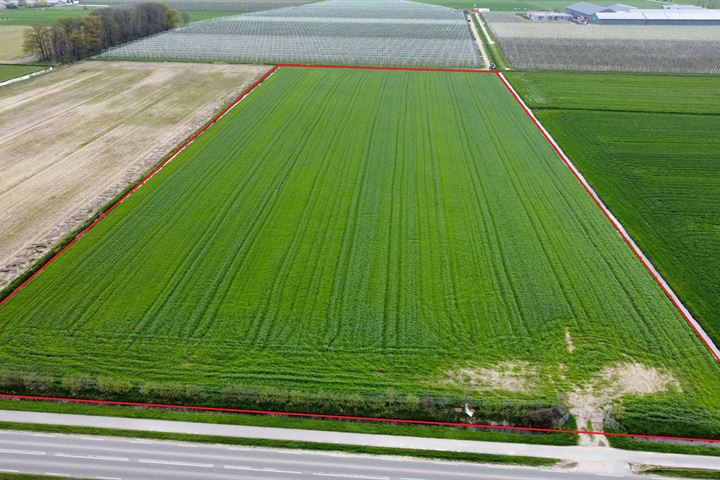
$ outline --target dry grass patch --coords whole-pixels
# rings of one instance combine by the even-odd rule
[[[0,26],[0,62],[11,60],[22,56],[23,54],[24,31],[29,28],[25,26]]]
[[[486,391],[500,390],[510,392],[528,392],[534,387],[532,378],[537,377],[537,368],[527,362],[517,361],[506,361],[484,368],[471,368],[467,367],[449,371],[448,375],[451,383],[458,385],[469,390],[481,392]]]

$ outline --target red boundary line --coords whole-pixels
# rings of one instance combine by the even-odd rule
[[[528,116],[565,164],[570,169],[586,191],[593,199],[663,290],[665,292],[715,357],[717,357],[685,314],[659,280],[655,274],[623,232],[615,224],[603,207],[568,162],[566,158],[499,71],[476,69],[446,69],[398,67],[287,64],[276,64],[175,150],[149,173],[135,184],[129,191],[100,215],[51,258],[0,302],[0,307],[6,303],[56,259],[179,154],[191,143],[280,67],[299,68],[343,69],[400,71],[452,72],[473,73],[491,73],[495,74]],[[387,423],[494,430],[509,430],[521,432],[562,433],[650,439],[673,440],[713,443],[720,443],[720,439],[711,439],[688,437],[574,430],[449,422],[326,414],[274,411],[150,403],[59,397],[49,397],[0,393],[0,399],[26,400],[50,402],[60,402],[116,406],[139,407],[241,414],[270,415],[328,420],[349,420],[378,423]]]
[[[651,275],[654,280],[673,304],[705,346],[712,356],[720,363],[720,358],[697,328],[693,321],[689,318],[676,296],[674,296],[666,285],[661,281],[656,272],[649,264],[638,248],[630,238],[628,234],[618,227],[619,221],[611,217],[606,206],[600,202],[595,192],[591,191],[586,182],[578,173],[577,169],[570,163],[565,155],[521,99],[517,93],[500,73],[501,72],[495,72],[502,83],[527,115],[532,121],[543,136],[586,191],[600,209],[645,268]]]
[[[344,69],[367,70],[394,71],[408,71],[431,72],[471,73],[492,73],[496,74],[497,70],[481,69],[447,69],[423,67],[393,67],[371,66],[345,65],[325,65],[303,64],[294,64],[285,63],[276,65],[278,67],[302,68],[323,69]]]

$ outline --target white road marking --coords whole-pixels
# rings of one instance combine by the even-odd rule
[[[71,477],[71,475],[62,473],[46,472],[43,474],[48,476],[67,477]]]
[[[53,438],[57,437],[57,435],[44,433],[36,433],[32,435],[36,437],[46,437]]]
[[[209,468],[213,468],[215,464],[185,462],[177,461],[156,460],[152,459],[139,459],[138,462],[140,463],[155,464],[182,466],[192,467]]]
[[[57,457],[72,458],[87,459],[98,460],[117,461],[121,461],[126,462],[130,459],[126,457],[111,457],[107,456],[87,455],[77,455],[61,453],[54,454]]]
[[[19,473],[19,470],[7,469],[0,469],[0,472],[11,473]]]
[[[317,472],[313,472],[312,475],[317,476],[331,477],[348,478],[358,479],[377,480],[389,480],[388,476],[382,477],[368,476],[357,474],[343,474],[337,473],[337,474]]]
[[[112,477],[100,476],[96,476],[98,477],[94,477],[98,480],[123,480],[119,477]]]
[[[18,454],[21,455],[46,455],[46,452],[38,451],[19,450],[9,449],[0,449],[0,453]]]
[[[613,477],[623,477],[623,475],[613,474],[601,473],[597,474],[600,476]]]
[[[229,465],[224,465],[225,469],[262,472],[274,473],[297,474],[299,475],[303,473],[299,471],[293,471],[283,470],[271,468],[259,468],[243,466]]]

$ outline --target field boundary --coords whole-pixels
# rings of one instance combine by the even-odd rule
[[[281,67],[296,68],[402,71],[466,73],[487,73],[496,75],[524,111],[609,220],[631,249],[703,342],[713,356],[720,362],[720,351],[635,243],[618,220],[603,203],[589,184],[524,102],[500,71],[484,69],[454,69],[334,65],[276,64],[265,73],[171,153],[150,172],[134,184],[132,188],[96,218],[61,249],[35,270],[32,274],[0,301],[0,308],[5,304],[62,254],[176,157],[206,130],[215,123],[259,85]],[[670,440],[690,442],[720,443],[720,439],[624,433],[481,424],[358,416],[245,409],[121,401],[64,397],[53,397],[0,393],[0,399],[86,404],[210,412],[310,418],[325,420],[348,420],[372,423],[386,423],[524,432],[549,433],[565,433],[583,435],[596,435],[654,440]]]
[[[152,408],[177,411],[212,412],[218,413],[243,414],[266,416],[279,416],[295,418],[306,418],[320,420],[345,420],[369,423],[384,423],[423,426],[434,426],[486,430],[493,430],[532,433],[556,433],[586,435],[594,435],[654,440],[668,440],[688,442],[716,443],[720,444],[720,439],[711,439],[692,437],[684,437],[627,433],[546,428],[483,424],[476,424],[457,422],[404,419],[399,419],[380,417],[368,417],[348,415],[325,414],[283,411],[273,411],[224,407],[207,407],[192,405],[182,405],[91,399],[87,399],[67,397],[47,397],[41,396],[0,393],[0,399],[13,400],[23,400],[58,403],[69,403],[142,408]]]
[[[602,201],[592,187],[568,157],[526,104],[501,72],[496,72],[498,77],[507,89],[540,131],[544,137],[563,161],[613,226],[673,304],[681,314],[715,359],[720,363],[720,350],[682,302],[673,290],[630,236],[622,224]]]

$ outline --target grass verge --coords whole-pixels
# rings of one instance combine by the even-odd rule
[[[29,401],[0,400],[0,409],[44,412],[53,413],[107,416],[236,425],[348,432],[353,433],[378,434],[464,440],[494,441],[501,442],[552,445],[577,445],[577,434],[530,434],[428,426],[375,423],[364,423],[348,421],[281,417],[207,412],[173,411],[157,409],[62,403],[52,403]]]
[[[715,456],[720,456],[720,446],[716,447],[708,445],[693,445],[687,444],[665,443],[644,440],[640,440],[627,437],[616,437],[608,436],[608,441],[613,448],[638,451],[650,451],[662,453],[688,454],[692,455]]]
[[[651,468],[644,470],[640,473],[644,474],[665,476],[669,477],[680,478],[709,479],[713,479],[717,480],[720,479],[720,471],[714,470],[692,469],[687,469],[665,468],[657,467],[659,468]]]

